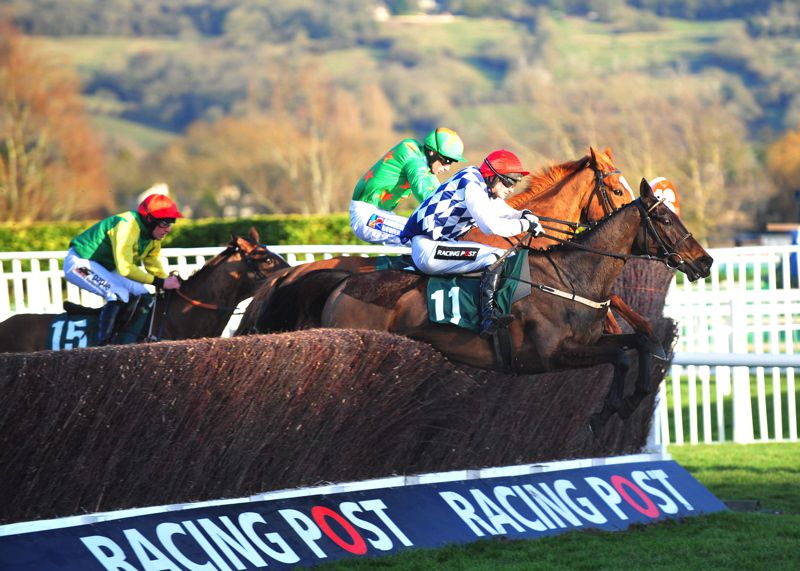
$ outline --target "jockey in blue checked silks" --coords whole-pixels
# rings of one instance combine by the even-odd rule
[[[416,209],[409,219],[402,233],[405,242],[411,241],[412,258],[417,268],[428,274],[443,274],[464,273],[485,269],[481,282],[480,310],[481,314],[481,337],[485,338],[495,333],[501,324],[507,324],[509,317],[500,315],[495,302],[495,294],[503,264],[493,264],[505,253],[504,249],[473,242],[457,242],[458,238],[476,226],[485,233],[508,237],[527,232],[537,236],[544,232],[537,216],[527,210],[517,211],[504,201],[521,178],[529,174],[515,154],[507,150],[498,150],[489,154],[479,167],[470,166],[461,170],[443,184]]]

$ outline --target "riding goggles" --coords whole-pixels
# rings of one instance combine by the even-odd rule
[[[175,221],[175,219],[160,219],[162,220],[158,220],[156,226],[160,228],[166,229],[167,228],[171,228]]]
[[[503,175],[498,173],[497,175],[500,180],[504,186],[508,188],[512,188],[520,181],[522,177],[517,175]]]
[[[458,161],[440,154],[438,154],[437,160],[442,163],[441,164],[445,166],[450,165]]]
[[[513,188],[521,179],[523,176],[517,173],[502,174],[497,171],[491,163],[490,161],[486,160],[484,162],[488,165],[491,171],[496,175],[503,185],[509,188]]]

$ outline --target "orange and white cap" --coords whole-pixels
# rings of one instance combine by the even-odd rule
[[[657,199],[663,200],[664,204],[677,214],[680,215],[680,203],[677,192],[673,183],[664,177],[656,177],[649,181],[649,183]]]

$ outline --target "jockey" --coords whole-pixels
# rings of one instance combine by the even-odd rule
[[[539,219],[528,210],[519,211],[510,207],[504,200],[522,177],[529,174],[515,154],[507,150],[498,150],[489,154],[479,167],[471,166],[464,168],[443,184],[415,210],[408,221],[402,235],[405,242],[411,240],[412,258],[418,269],[429,274],[465,273],[486,268],[482,277],[480,307],[482,321],[480,336],[485,338],[495,333],[499,325],[509,323],[509,316],[500,316],[495,303],[495,294],[503,264],[494,264],[506,250],[474,242],[455,242],[458,238],[475,226],[485,233],[508,237],[530,231],[536,236],[544,233]]]
[[[408,219],[392,213],[401,199],[411,194],[421,203],[440,185],[436,175],[449,170],[452,163],[463,160],[463,142],[455,131],[441,127],[428,134],[423,143],[407,137],[390,150],[360,178],[355,188],[350,206],[350,225],[356,235],[365,242],[401,245],[400,234]]]
[[[103,345],[109,342],[113,333],[114,323],[121,309],[132,296],[150,295],[144,284],[150,284],[162,289],[179,289],[180,283],[178,276],[168,276],[160,260],[160,242],[170,231],[176,219],[183,217],[170,197],[160,194],[151,194],[143,200],[136,211],[127,211],[99,221],[72,240],[64,264],[65,278],[72,284],[103,297],[106,302],[99,317],[98,344]]]

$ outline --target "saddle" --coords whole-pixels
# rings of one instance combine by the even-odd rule
[[[450,324],[465,328],[477,333],[480,329],[480,281],[483,271],[462,274],[440,275],[430,275],[420,271],[414,264],[410,256],[406,255],[390,256],[377,256],[375,270],[400,270],[428,277],[427,294],[429,320],[434,323]],[[512,304],[519,299],[528,296],[531,290],[529,268],[526,255],[521,253],[508,260],[503,269],[501,285],[496,294],[496,302],[500,313],[509,313]]]
[[[65,312],[70,315],[99,315],[103,308],[92,308],[88,307],[69,301],[63,301],[63,307]]]

